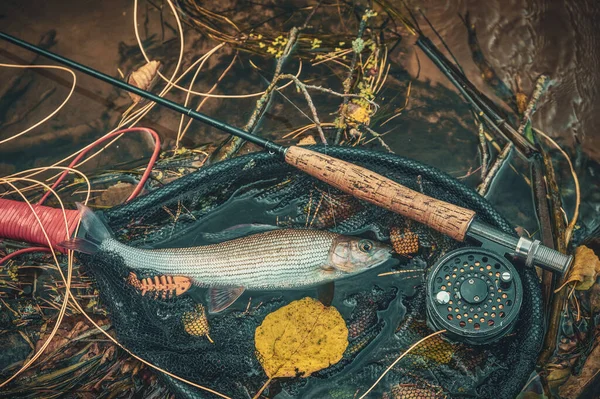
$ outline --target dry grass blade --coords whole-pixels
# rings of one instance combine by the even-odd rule
[[[573,231],[579,215],[579,210],[581,198],[579,181],[571,160],[568,154],[550,137],[545,133],[538,129],[534,128],[533,130],[540,135],[550,142],[556,149],[558,149],[565,158],[569,166],[575,187],[576,203],[573,215],[568,225],[565,233],[565,237],[566,245],[568,245]]]
[[[397,363],[420,344],[425,341],[435,336],[442,334],[446,332],[446,330],[440,330],[429,335],[425,337],[418,341],[410,347],[395,360],[382,374],[368,390],[361,396],[357,399],[362,399],[366,397],[384,377]]]
[[[45,68],[62,70],[70,73],[73,78],[73,82],[70,90],[67,96],[59,106],[53,111],[48,115],[33,125],[20,132],[0,141],[0,145],[23,135],[39,126],[47,121],[60,111],[64,107],[71,97],[75,89],[77,80],[74,72],[67,68],[59,66],[47,65],[23,65],[1,64],[0,62],[0,67],[11,68],[29,68],[33,69],[38,68]]]

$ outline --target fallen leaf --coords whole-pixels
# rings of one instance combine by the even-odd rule
[[[335,307],[327,307],[317,300],[308,297],[293,302],[269,314],[255,332],[255,345],[258,358],[269,379],[255,396],[257,399],[273,378],[282,377],[308,377],[314,372],[324,369],[340,361],[348,345],[348,331],[345,321]]]
[[[594,251],[583,245],[576,248],[574,262],[569,273],[565,284],[575,282],[575,288],[578,290],[587,290],[593,286],[600,271],[600,260]]]
[[[299,141],[297,145],[302,146],[313,145],[317,144],[316,141],[313,136],[309,135],[299,140]]]
[[[597,340],[594,348],[588,356],[583,366],[579,375],[571,375],[568,379],[559,389],[559,394],[561,398],[568,399],[577,399],[584,390],[600,373],[600,346]]]
[[[552,368],[550,372],[546,378],[550,387],[555,388],[559,386],[564,383],[571,374],[570,368],[566,367],[556,367]]]
[[[109,206],[115,206],[124,203],[131,194],[135,188],[135,185],[133,184],[123,182],[119,182],[111,186],[106,189],[95,202],[96,205]]]
[[[135,71],[131,73],[128,79],[128,83],[141,89],[145,90],[149,90],[152,86],[155,81],[160,65],[160,61],[150,61],[150,62],[141,67]],[[133,93],[129,93],[132,100],[135,104],[139,103],[143,98],[138,95]]]
[[[370,111],[367,109],[357,104],[349,103],[347,108],[348,112],[347,113],[347,117],[356,122],[361,124],[370,125]]]

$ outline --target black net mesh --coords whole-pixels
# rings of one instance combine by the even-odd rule
[[[277,157],[266,153],[255,153],[202,169],[125,205],[111,209],[103,215],[119,239],[133,246],[154,247],[191,246],[221,239],[219,232],[231,226],[247,223],[263,223],[288,227],[310,227],[390,241],[390,230],[406,256],[397,268],[417,271],[381,277],[377,276],[382,270],[337,282],[333,303],[345,319],[349,332],[349,346],[340,362],[309,377],[275,380],[264,394],[269,397],[350,398],[366,390],[401,353],[421,338],[431,333],[426,322],[423,275],[441,254],[462,245],[425,227],[366,203],[359,202],[290,167]],[[121,343],[138,355],[175,374],[236,398],[251,398],[267,379],[255,354],[254,333],[267,314],[296,299],[317,295],[317,290],[270,292],[247,292],[226,312],[202,320],[205,290],[193,287],[181,295],[144,295],[131,281],[130,272],[118,256],[103,253],[92,256],[82,256],[82,262],[97,281],[102,299],[108,308]],[[437,336],[427,341],[406,357],[380,382],[370,397],[405,398],[474,397],[514,398],[531,373],[543,336],[542,302],[537,277],[532,270],[520,270],[524,291],[524,300],[517,328],[500,342],[490,346],[474,347],[449,342]],[[319,151],[367,167],[415,190],[475,210],[481,220],[512,234],[511,226],[482,198],[473,191],[440,171],[401,157],[348,147],[314,147]],[[177,397],[211,397],[215,396],[163,376]],[[138,272],[136,277],[141,280],[153,275]],[[214,344],[204,334],[208,329]]]

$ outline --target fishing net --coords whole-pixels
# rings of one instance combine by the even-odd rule
[[[288,378],[275,380],[264,394],[269,397],[290,398],[350,398],[366,390],[403,351],[432,332],[426,322],[424,280],[428,269],[444,253],[462,245],[428,228],[376,207],[356,200],[290,167],[277,156],[262,152],[244,156],[203,168],[127,204],[110,209],[102,215],[118,239],[133,246],[151,248],[199,245],[223,240],[228,227],[251,223],[323,229],[390,242],[390,235],[401,257],[393,268],[409,272],[382,276],[383,268],[337,282],[332,305],[338,309],[348,326],[349,344],[341,361],[306,378]],[[141,294],[140,283],[154,275],[138,271],[133,277],[118,256],[100,253],[93,256],[81,256],[81,261],[96,281],[121,343],[138,355],[177,375],[236,398],[251,398],[267,379],[255,352],[254,332],[268,314],[296,299],[317,295],[317,289],[294,291],[246,292],[228,311],[205,318],[206,290],[193,287],[181,295],[152,293]],[[369,397],[404,398],[481,397],[515,398],[532,371],[543,336],[541,292],[534,271],[521,269],[524,297],[518,325],[512,333],[495,344],[477,347],[449,342],[438,336],[426,340],[398,363],[372,391]],[[508,233],[515,233],[507,221],[476,193],[442,172],[403,157],[347,147],[314,147],[319,151],[369,168],[417,191],[475,210],[482,220]],[[180,398],[215,396],[163,375],[170,389]]]

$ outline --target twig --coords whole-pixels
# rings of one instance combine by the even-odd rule
[[[277,88],[276,84],[280,77],[282,69],[289,56],[298,37],[299,29],[295,27],[290,30],[287,43],[281,56],[277,61],[272,81],[257,102],[253,112],[242,130],[253,132],[257,125],[261,115],[269,103],[273,92]],[[230,158],[239,151],[246,141],[236,136],[230,136],[224,143],[219,150],[215,151],[209,160],[209,163],[212,163]]]
[[[478,133],[481,155],[482,158],[481,163],[481,176],[484,181],[488,173],[489,153],[483,124],[480,120],[478,124],[479,135]]]
[[[536,80],[536,86],[533,93],[523,114],[520,126],[518,127],[518,131],[519,135],[523,135],[527,127],[531,125],[531,117],[535,110],[538,102],[541,96],[544,92],[547,86],[548,76],[542,75]]]
[[[288,59],[298,39],[299,34],[301,30],[305,29],[317,10],[320,6],[320,1],[311,11],[300,28],[295,27],[291,29],[288,36],[288,40],[280,58],[278,60],[275,69],[272,81],[256,104],[255,108],[244,128],[247,132],[253,132],[258,124],[260,117],[268,106],[273,92],[277,88],[276,84],[278,80],[285,63]],[[232,157],[244,145],[245,141],[235,136],[230,136],[221,147],[219,150],[214,152],[208,162],[212,163]]]
[[[379,141],[382,146],[390,153],[394,153],[394,151],[386,144],[382,138],[382,134],[380,134],[374,131],[374,130],[363,124],[361,127],[368,131],[371,135],[373,135],[375,139]]]
[[[482,196],[485,196],[489,188],[497,173],[501,168],[508,157],[513,147],[512,143],[507,143],[490,169],[483,182],[477,189],[478,193]]]
[[[343,83],[344,90],[344,94],[348,94],[352,87],[352,83],[354,74],[359,56],[361,52],[355,49],[351,63],[349,73],[347,78]],[[358,30],[357,36],[353,43],[353,48],[355,43],[359,43],[363,41],[362,37],[366,28],[367,22],[369,18],[373,14],[372,10],[367,8],[364,13],[361,19]],[[335,145],[339,144],[341,140],[341,136],[345,122],[345,117],[344,113],[340,113],[340,126],[337,131],[334,143]],[[342,108],[348,105],[349,99],[345,97],[342,104]]]
[[[339,97],[352,98],[358,98],[366,101],[375,108],[375,111],[379,109],[379,105],[375,102],[367,98],[363,95],[359,94],[355,94],[349,93],[349,94],[337,92],[331,89],[325,88],[321,86],[309,85],[305,85],[306,88],[312,90],[316,90],[331,94]],[[294,76],[295,80],[297,78]]]
[[[269,386],[273,379],[274,378],[270,377],[255,395],[253,398],[254,399],[258,399],[264,390]]]
[[[290,79],[294,81],[297,87],[302,92],[311,111],[313,117],[313,121],[315,124],[322,142],[325,146],[327,143],[324,132],[323,132],[316,108],[308,91],[305,84],[300,81],[296,76],[289,74],[284,74],[279,76],[274,80],[274,84],[278,79]]]

